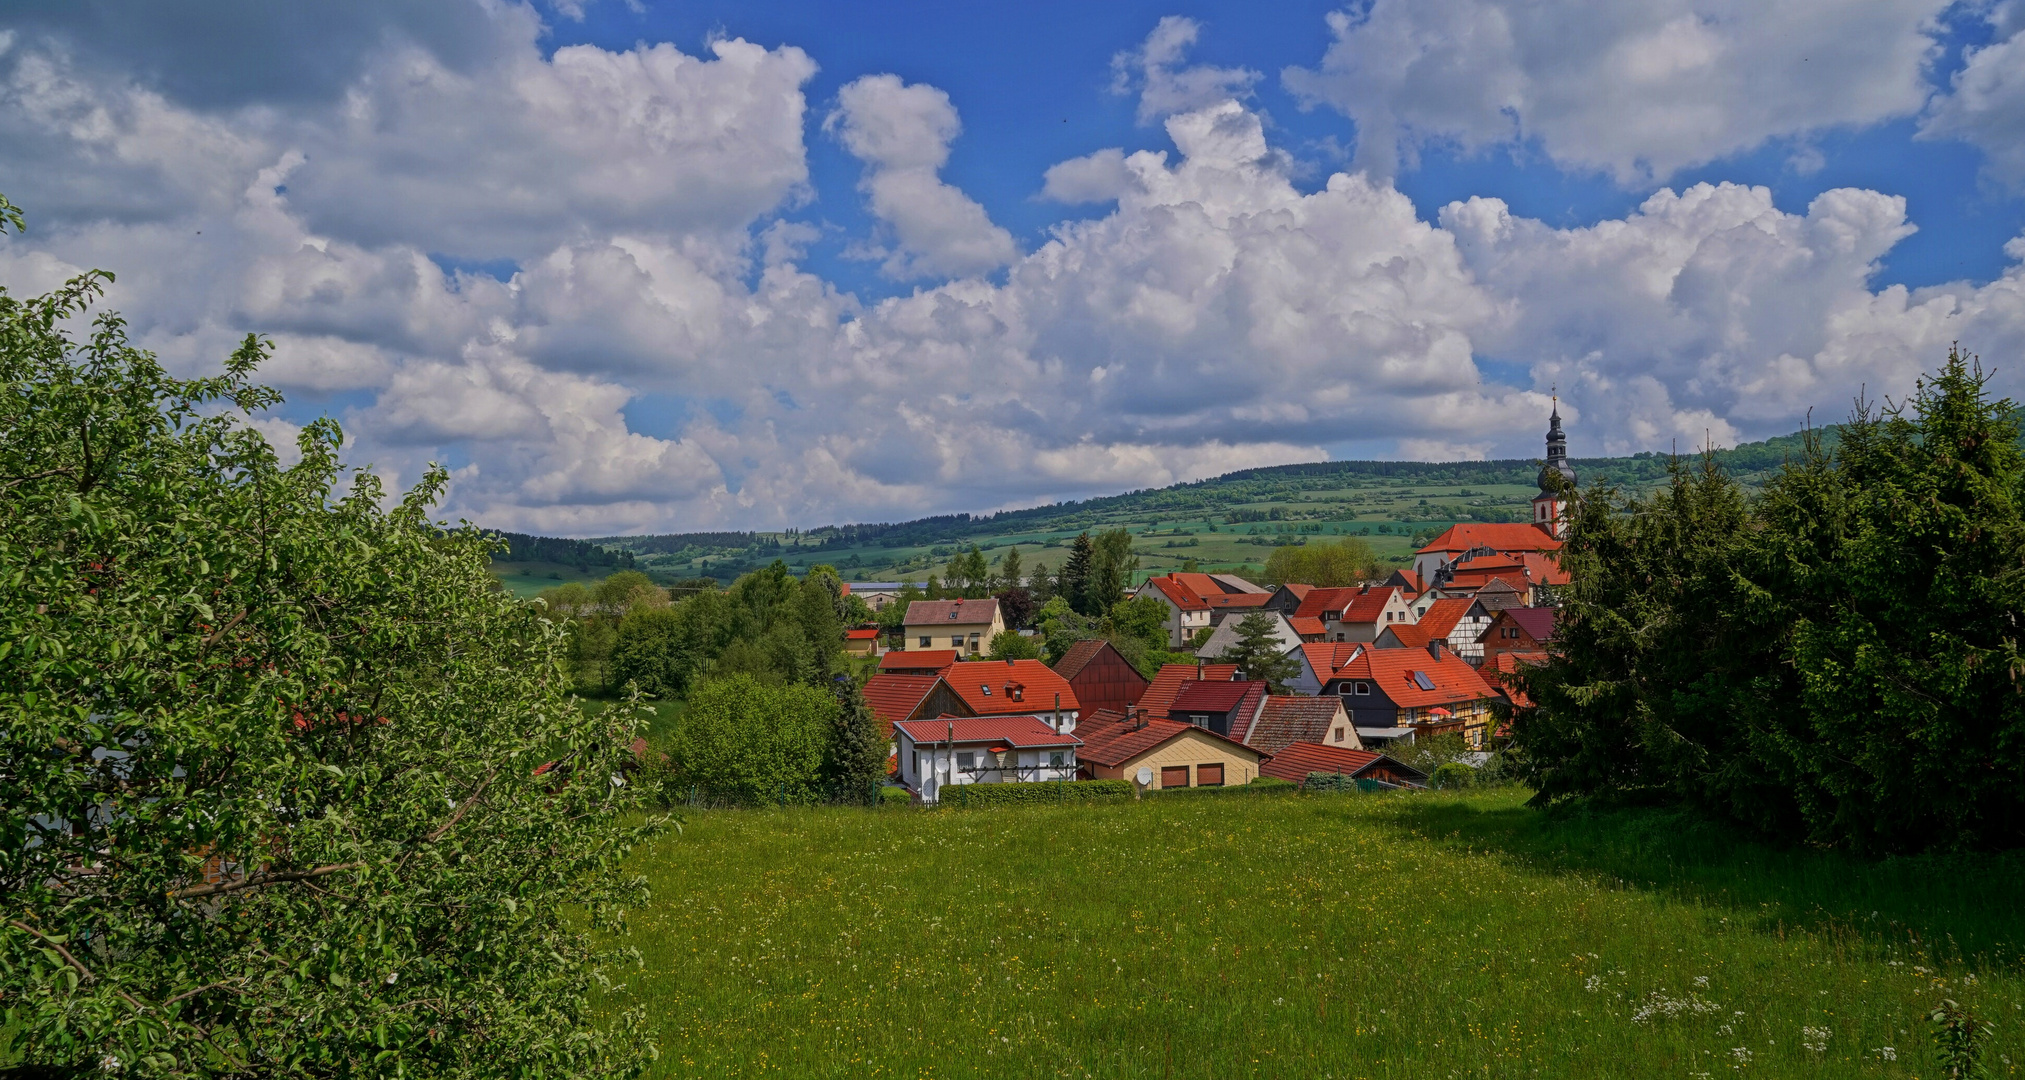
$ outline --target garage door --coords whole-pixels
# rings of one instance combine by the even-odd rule
[[[1184,766],[1163,767],[1161,771],[1161,789],[1180,788],[1185,788],[1189,786],[1189,766]]]

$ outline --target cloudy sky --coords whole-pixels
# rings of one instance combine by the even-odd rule
[[[447,514],[498,527],[568,535],[819,524],[1006,508],[1315,458],[1537,456],[1550,389],[1558,387],[1578,456],[1740,441],[1843,415],[1854,393],[1901,394],[1958,339],[1996,368],[1998,389],[2025,397],[2025,0],[1357,0],[1353,3],[865,3],[617,0],[77,1],[0,0],[0,189],[31,214],[28,233],[0,239],[0,283],[20,295],[102,266],[138,340],[186,375],[213,370],[240,334],[267,334],[289,405],[259,422],[277,439],[320,413],[342,420],[354,460],[408,483],[433,459],[456,471]]]

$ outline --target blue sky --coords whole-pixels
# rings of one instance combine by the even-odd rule
[[[508,528],[575,535],[876,520],[1017,506],[1323,457],[1535,456],[1549,392],[1558,388],[1578,455],[1760,438],[1841,413],[1854,393],[1901,394],[1958,339],[1986,357],[1999,392],[2025,396],[2013,365],[2025,335],[2025,0],[1359,0],[1355,3],[1003,5],[380,0],[276,6],[249,0],[0,2],[0,188],[31,212],[31,233],[0,241],[0,285],[32,292],[90,265],[121,273],[113,296],[140,341],[181,372],[211,371],[240,334],[266,334],[288,406],[253,421],[281,444],[314,415],[337,416],[356,460],[407,484],[432,460],[455,470],[446,513]]]

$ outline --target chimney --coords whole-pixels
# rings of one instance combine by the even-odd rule
[[[1432,659],[1438,662],[1443,659],[1446,652],[1446,640],[1441,638],[1433,638],[1428,641],[1427,649]]]

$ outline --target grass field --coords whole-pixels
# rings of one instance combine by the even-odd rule
[[[568,582],[591,583],[602,579],[614,571],[609,567],[594,567],[588,572],[569,565],[543,562],[515,562],[493,561],[491,570],[505,588],[521,599],[530,599],[545,589],[556,587]]]
[[[1858,861],[1816,851],[1771,851],[1677,816],[1649,811],[1560,818],[1525,808],[1520,791],[1463,794],[1169,797],[1120,806],[959,811],[831,809],[700,813],[635,857],[656,896],[631,922],[646,963],[621,998],[646,1005],[660,1036],[659,1076],[1487,1077],[1934,1076],[1924,1015],[1939,998],[1955,998],[1998,1026],[1985,1058],[1994,1076],[2014,1076],[2025,1059],[2024,861],[2018,855]]]

